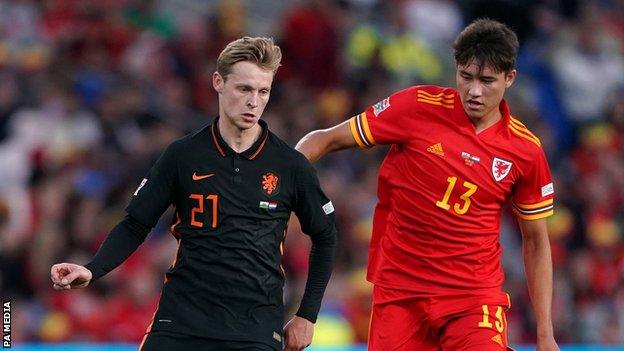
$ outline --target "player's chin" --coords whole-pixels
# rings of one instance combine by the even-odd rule
[[[239,129],[244,130],[249,129],[255,126],[258,122],[259,118],[255,117],[251,118],[251,117],[244,116],[238,121],[237,125]]]

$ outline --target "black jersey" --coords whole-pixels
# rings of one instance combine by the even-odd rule
[[[295,212],[300,221],[303,232],[313,237],[336,237],[332,202],[322,192],[314,169],[302,155],[269,131],[265,122],[259,121],[263,131],[259,139],[244,153],[236,153],[222,139],[215,121],[212,125],[172,143],[155,164],[140,185],[126,210],[129,216],[146,226],[153,227],[166,209],[173,204],[176,208],[171,230],[178,241],[176,259],[167,273],[159,305],[150,328],[206,337],[234,340],[252,340],[277,345],[281,342],[284,313],[283,302],[284,273],[280,264],[285,233],[291,212]],[[302,302],[300,313],[314,321],[320,305],[320,297]],[[322,295],[327,281],[320,280],[320,286]]]

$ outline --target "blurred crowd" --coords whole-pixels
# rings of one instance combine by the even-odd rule
[[[314,0],[310,1],[230,0],[19,0],[0,2],[0,297],[12,300],[14,341],[140,341],[155,309],[165,273],[175,254],[175,241],[168,232],[170,208],[142,246],[122,266],[85,290],[58,293],[52,289],[48,271],[54,262],[88,262],[110,230],[124,215],[124,208],[145,173],[170,141],[208,123],[217,115],[217,99],[211,83],[216,57],[226,43],[243,35],[273,36],[285,54],[264,118],[274,132],[293,145],[308,131],[336,124],[395,91],[416,84],[454,85],[453,39],[470,20],[483,16],[502,20],[517,30],[521,43],[516,84],[506,94],[513,113],[541,138],[555,178],[556,212],[549,220],[554,266],[554,326],[558,342],[624,344],[624,14],[624,0],[563,1],[447,0]],[[340,234],[339,254],[314,337],[317,344],[365,343],[369,319],[371,285],[364,280],[372,214],[376,199],[376,171],[387,149],[380,147],[367,151],[345,151],[328,156],[316,164],[325,191],[335,204]],[[520,237],[511,211],[503,213],[502,240],[505,250],[506,288],[514,302],[508,314],[510,342],[517,344],[534,343],[535,331],[522,265]],[[305,283],[309,242],[292,219],[283,260],[288,277],[285,295],[290,314],[295,311]]]

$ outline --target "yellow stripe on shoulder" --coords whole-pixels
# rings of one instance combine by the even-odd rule
[[[418,99],[424,99],[432,101],[440,101],[444,103],[454,104],[454,99],[452,98],[448,98],[440,96],[441,97],[430,97],[419,93],[418,95]]]
[[[416,93],[421,94],[425,96],[435,98],[439,97],[443,97],[446,99],[451,99],[455,97],[454,93],[446,94],[445,94],[441,92],[437,94],[433,94],[428,92],[424,90],[418,89]]]
[[[509,128],[512,133],[535,144],[540,147],[541,147],[541,143],[539,139],[531,134],[527,134],[527,132],[520,130],[512,124],[508,124]]]
[[[539,140],[539,138],[532,132],[521,122],[517,119],[512,116],[510,116],[510,122],[520,130],[525,131],[533,137]]]
[[[532,204],[515,204],[517,207],[523,210],[531,210],[549,206],[549,205],[553,204],[554,200],[551,198],[538,203]]]
[[[510,121],[516,125],[520,127],[522,127],[528,129],[520,120],[511,115],[510,116]]]
[[[512,116],[510,116],[510,123],[517,127],[519,130],[523,130],[536,137],[524,124],[517,119]]]
[[[544,212],[536,214],[530,215],[523,214],[518,211],[514,208],[513,210],[517,217],[526,220],[535,220],[548,217],[554,214],[554,210],[551,210]]]
[[[421,102],[433,105],[440,106],[441,106],[448,109],[453,109],[454,107],[454,105],[450,103],[441,102],[437,101],[432,101],[428,99],[419,98],[418,97],[417,102]]]

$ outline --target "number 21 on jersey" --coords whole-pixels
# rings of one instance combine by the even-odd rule
[[[190,222],[191,226],[202,228],[204,227],[203,221],[197,219],[197,215],[200,214],[200,215],[204,213],[204,203],[206,199],[211,203],[212,211],[212,215],[211,228],[217,228],[218,200],[218,195],[212,194],[205,196],[201,194],[192,194],[188,197],[197,201],[197,206],[191,209],[191,220]]]
[[[463,184],[463,189],[457,189],[460,191],[464,191],[460,198],[463,201],[453,204],[453,209],[457,214],[462,215],[466,213],[471,205],[471,201],[470,197],[478,190],[478,186],[474,184],[464,180]],[[441,201],[436,201],[436,206],[448,211],[452,207],[449,203],[450,196],[454,189],[458,180],[457,177],[451,176],[447,178],[448,185],[445,193]]]

